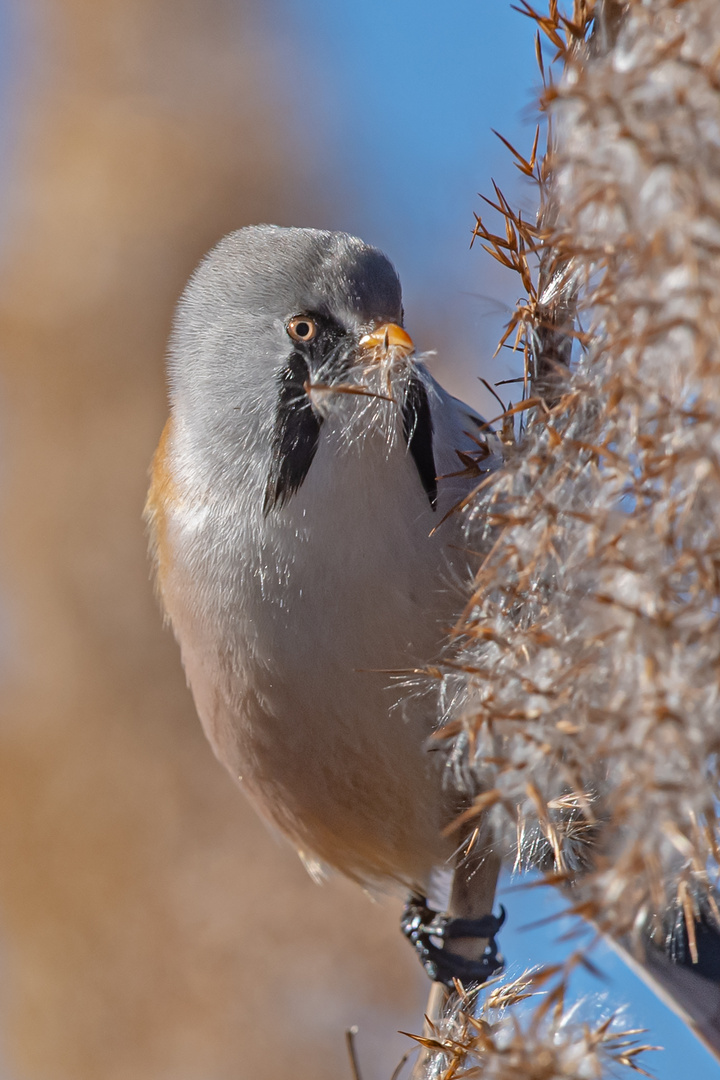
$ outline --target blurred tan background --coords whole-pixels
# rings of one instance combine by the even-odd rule
[[[389,1075],[409,1042],[394,1033],[401,1027],[417,1029],[426,995],[425,980],[397,930],[397,903],[374,904],[356,888],[336,880],[321,888],[311,883],[294,854],[258,824],[204,742],[183,677],[175,642],[163,627],[149,579],[141,517],[149,461],[165,416],[163,358],[173,303],[198,258],[222,233],[250,221],[324,223],[317,167],[303,155],[313,141],[289,123],[262,28],[272,16],[272,3],[237,0],[25,0],[23,77],[14,87],[16,126],[0,272],[0,444],[2,455],[2,661],[0,689],[0,1036],[5,1078],[65,1080],[195,1080],[350,1077],[343,1028],[356,1021],[365,1080]]]

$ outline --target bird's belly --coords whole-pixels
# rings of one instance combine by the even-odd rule
[[[209,517],[199,550],[221,552],[214,564],[188,561],[188,574],[174,594],[196,600],[180,609],[165,589],[166,604],[182,647],[184,663],[203,725],[214,750],[266,817],[288,835],[302,852],[365,882],[391,879],[422,888],[431,868],[450,853],[441,831],[446,818],[438,758],[426,748],[436,717],[436,702],[408,693],[401,674],[436,660],[459,603],[448,588],[445,544],[428,536],[437,520],[405,454],[378,457],[378,471],[401,473],[396,483],[390,475],[382,490],[406,491],[405,469],[414,485],[406,505],[381,504],[352,473],[368,467],[366,452],[364,464],[345,456],[334,487],[317,483],[312,473],[287,507],[254,535],[239,536],[243,519],[228,512],[227,522]],[[234,539],[224,555],[217,538],[224,536]]]
[[[439,615],[422,617],[413,597],[393,598],[367,583],[361,604],[336,591],[332,600],[342,617],[328,618],[329,596],[299,585],[289,609],[245,588],[241,613],[234,616],[232,631],[219,620],[202,620],[185,610],[171,613],[202,724],[215,752],[264,815],[293,841],[307,859],[314,858],[364,882],[396,881],[416,889],[424,886],[431,868],[450,854],[441,832],[445,822],[439,757],[426,748],[436,715],[434,702],[420,694],[407,696],[407,677],[387,671],[405,672],[436,656],[443,634]]]
[[[425,750],[422,726],[391,710],[396,696],[377,675],[346,673],[342,685],[330,672],[328,692],[308,695],[304,687],[273,684],[244,710],[239,749],[252,795],[301,850],[361,880],[393,878],[411,886],[421,884],[442,854],[440,780],[435,758]]]

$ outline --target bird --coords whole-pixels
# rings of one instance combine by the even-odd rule
[[[256,224],[229,234],[201,261],[179,300],[169,346],[168,373],[170,414],[153,461],[146,513],[158,592],[176,637],[201,724],[216,755],[266,820],[289,839],[314,875],[331,868],[367,887],[426,897],[434,871],[451,863],[455,843],[444,834],[459,807],[443,754],[432,753],[429,741],[438,724],[436,699],[407,684],[439,657],[466,600],[469,566],[458,505],[499,463],[498,441],[476,412],[442,388],[418,356],[404,322],[401,286],[396,270],[383,252],[344,232]],[[429,940],[421,931],[414,940],[421,954]]]
[[[466,601],[472,555],[466,549],[463,508],[503,463],[502,443],[476,412],[442,388],[421,360],[405,328],[399,275],[383,253],[354,236],[322,230],[259,225],[231,232],[202,260],[179,300],[170,341],[168,367],[170,413],[154,457],[145,512],[158,592],[177,639],[201,723],[215,753],[269,824],[289,839],[316,878],[333,868],[367,888],[410,894],[401,925],[431,977],[451,987],[454,977],[480,984],[502,967],[494,939],[504,917],[491,914],[499,854],[485,850],[471,872],[456,877],[473,918],[439,915],[426,902],[436,873],[461,864],[447,830],[464,804],[444,754],[430,752],[440,723],[436,697],[418,691],[423,676],[441,656]],[[645,940],[642,971],[651,986],[690,1014],[697,1030],[715,1044],[714,1018],[720,1008],[720,939],[713,925],[696,928],[701,963],[695,963],[683,941],[664,950]],[[635,963],[631,942],[615,942],[629,964]]]

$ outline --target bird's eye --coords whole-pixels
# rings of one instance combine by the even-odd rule
[[[304,342],[309,342],[316,336],[317,328],[314,320],[306,316],[296,316],[290,320],[287,326],[287,331],[291,338],[297,341]]]

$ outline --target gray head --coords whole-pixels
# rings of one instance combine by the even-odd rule
[[[287,324],[294,315],[311,314],[333,323],[337,335],[346,335],[348,347],[377,323],[402,321],[401,286],[392,264],[380,251],[345,233],[262,225],[248,227],[228,235],[205,257],[188,284],[179,305],[171,348],[169,370],[172,393],[195,395],[207,381],[225,387],[235,379],[240,397],[249,377],[255,387],[257,376],[275,377],[279,363],[290,355],[295,344],[288,335]]]
[[[254,460],[267,475],[266,509],[286,500],[301,483],[314,455],[322,422],[304,390],[308,380],[325,383],[341,382],[358,359],[360,339],[384,324],[403,325],[401,286],[392,264],[380,251],[345,233],[262,225],[244,228],[226,237],[207,255],[191,279],[178,306],[169,362],[170,391],[176,425],[191,442],[196,465],[200,456],[213,473],[219,468],[247,467]]]

